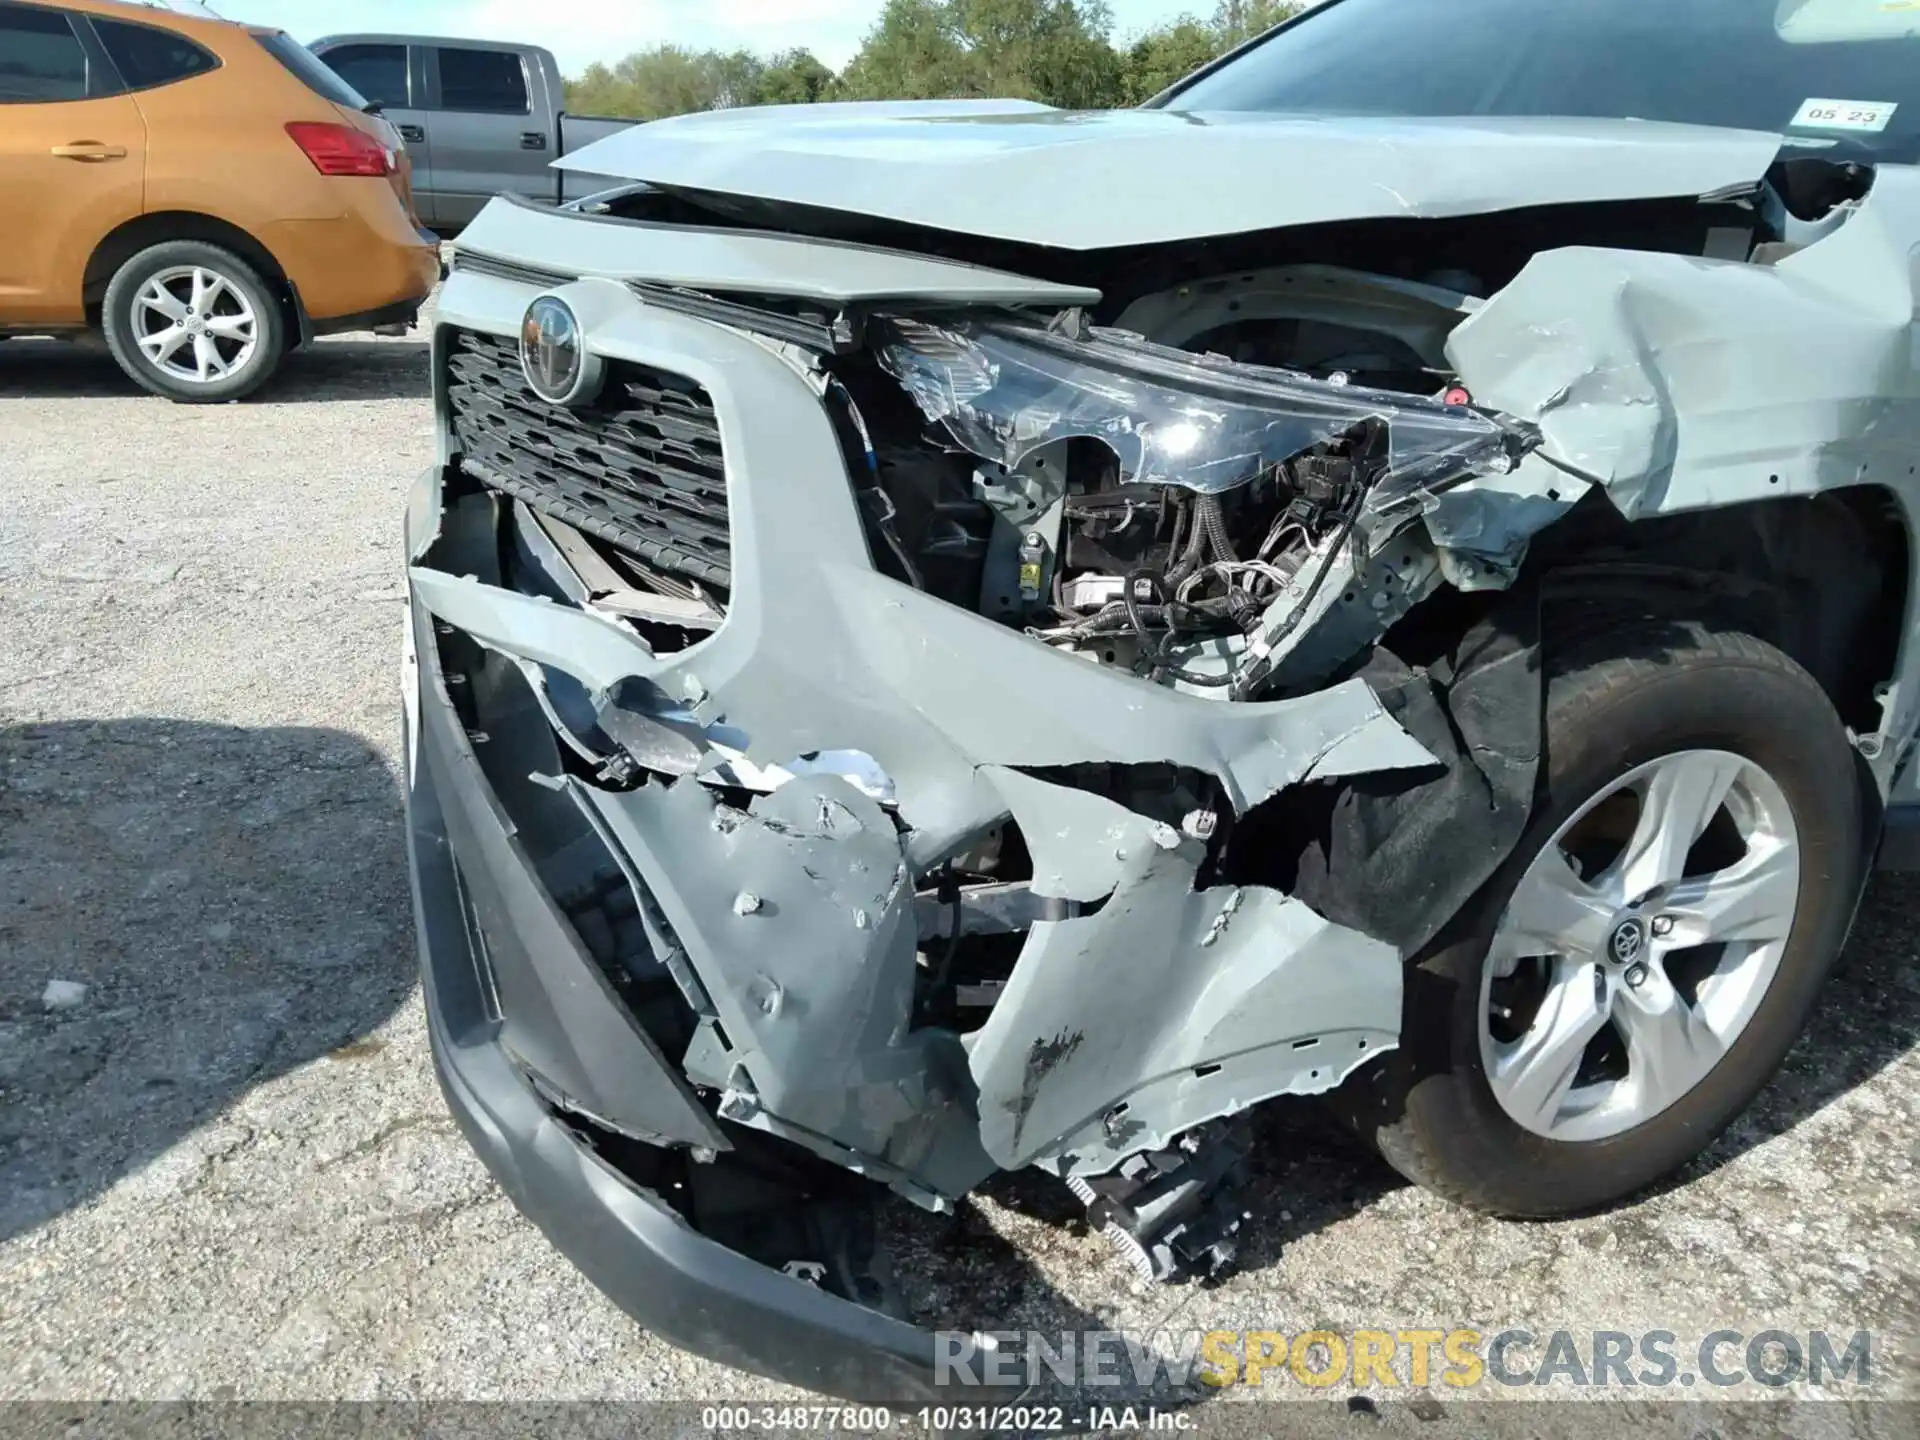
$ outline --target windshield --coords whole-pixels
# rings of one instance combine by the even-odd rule
[[[1533,116],[1634,118],[1778,132],[1860,146],[1882,158],[1912,159],[1920,148],[1920,0],[1326,0],[1321,6],[1177,91],[1164,105],[1182,111],[1244,111],[1413,116]]]

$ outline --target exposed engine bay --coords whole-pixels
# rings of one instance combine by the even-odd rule
[[[1043,326],[1025,318],[877,319],[872,347],[880,369],[904,387],[947,454],[883,459],[859,410],[853,410],[873,484],[862,496],[882,553],[907,580],[982,612],[1049,644],[1160,682],[1237,699],[1256,695],[1335,570],[1356,574],[1368,539],[1380,540],[1420,512],[1419,499],[1483,473],[1507,473],[1537,440],[1529,427],[1473,410],[1467,390],[1450,381],[1430,395],[1361,384],[1361,379],[1431,385],[1435,378],[1396,336],[1319,323],[1306,336],[1321,358],[1311,370],[1294,361],[1301,325],[1283,314],[1236,326],[1238,359],[1165,347],[1068,311]],[[1369,278],[1312,270],[1307,280],[1365,286]],[[1208,331],[1187,340],[1195,348],[1227,337]]]

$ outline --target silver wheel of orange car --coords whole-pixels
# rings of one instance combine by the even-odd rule
[[[169,376],[186,384],[206,385],[221,382],[244,370],[258,349],[259,317],[245,293],[224,275],[203,265],[172,267],[151,277],[133,298],[133,335],[143,356]]]
[[[231,252],[199,241],[176,241],[154,246],[128,260],[110,283],[103,307],[103,323],[112,353],[130,376],[149,390],[181,402],[213,402],[237,399],[253,391],[270,376],[285,349],[284,320],[278,299],[256,271]]]

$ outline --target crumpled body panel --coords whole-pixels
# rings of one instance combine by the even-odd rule
[[[1195,698],[1062,653],[878,574],[869,559],[836,434],[814,393],[776,353],[737,332],[652,308],[608,281],[583,281],[555,293],[589,292],[596,348],[693,378],[710,392],[725,436],[736,580],[726,623],[686,649],[659,655],[611,615],[494,583],[463,546],[489,544],[493,499],[429,475],[413,496],[414,600],[451,630],[602,697],[618,692],[624,713],[692,738],[697,773],[657,776],[636,789],[585,797],[686,956],[717,1021],[682,1061],[695,1081],[724,1090],[722,1113],[856,1166],[928,1204],[962,1193],[1001,1163],[979,1117],[1006,1114],[999,1063],[965,1054],[953,1034],[913,1025],[913,883],[957,849],[1015,815],[1041,860],[1074,871],[1052,894],[1110,894],[1109,912],[1035,929],[1018,969],[1035,975],[1098,972],[1110,1002],[1177,1022],[1161,991],[1173,976],[1196,980],[1195,951],[1228,967],[1211,1000],[1222,1019],[1090,1070],[1070,1065],[1038,1083],[1017,1150],[1063,1153],[1085,1120],[1199,1065],[1222,1064],[1227,1079],[1176,1086],[1145,1110],[1170,1128],[1292,1088],[1329,1088],[1347,1066],[1271,1062],[1298,1038],[1337,1032],[1384,1048],[1398,1025],[1399,987],[1388,949],[1279,897],[1193,891],[1192,842],[1141,870],[1170,828],[1058,783],[1022,782],[1018,771],[1090,764],[1171,765],[1212,777],[1235,812],[1308,779],[1432,766],[1432,755],[1394,722],[1362,680],[1294,700],[1231,705]],[[835,750],[871,756],[898,798],[891,811],[835,775],[801,774],[743,808],[708,784],[727,758],[702,737],[723,735],[763,767]],[[536,290],[470,273],[447,286],[442,324],[502,328]],[[1049,833],[1081,830],[1089,803],[1128,834],[1129,860],[1049,845]],[[1228,986],[1247,983],[1280,997],[1273,1004],[1229,1015]],[[1133,908],[1165,914],[1151,929],[1116,923]],[[1200,945],[1224,912],[1232,921],[1209,947]],[[1301,981],[1302,964],[1331,988]]]
[[[1912,514],[1920,419],[1920,167],[1881,165],[1866,196],[1827,219],[1825,234],[1769,265],[1636,251],[1569,248],[1537,255],[1515,280],[1453,332],[1447,354],[1479,401],[1538,425],[1542,444],[1510,474],[1476,479],[1437,498],[1426,518],[1436,542],[1480,554],[1510,557],[1594,486],[1629,519],[1683,513],[1863,486],[1884,486]],[[1882,728],[1893,744],[1875,748],[1879,779],[1907,796],[1919,782],[1911,765],[1896,782],[1892,766],[1920,724],[1920,657],[1909,644],[1886,691],[1891,703]],[[1906,625],[1920,624],[1920,594],[1909,588]]]
[[[1920,273],[1920,169],[1883,165],[1866,200],[1834,232],[1770,265],[1637,251],[1568,248],[1537,255],[1513,282],[1454,330],[1447,353],[1479,402],[1537,423],[1543,436],[1542,455],[1566,467],[1562,479],[1600,484],[1623,514],[1641,516],[1816,492],[1844,484],[1906,482],[1920,441],[1920,334],[1915,328]],[[1555,472],[1535,469],[1531,490],[1545,490]]]
[[[1095,1158],[1112,1150],[1082,1134],[1086,1122],[1141,1091],[1144,1119],[1121,1137],[1170,1132],[1293,1088],[1326,1089],[1371,1052],[1391,1047],[1399,1018],[1398,953],[1273,892],[1193,891],[1200,845],[1096,795],[1029,778],[1009,765],[1046,766],[1091,754],[1133,764],[1168,760],[1213,772],[1247,807],[1300,780],[1432,764],[1359,680],[1295,702],[1231,707],[1185,697],[1045,651],[993,626],[964,627],[941,649],[907,642],[916,625],[939,635],[942,620],[972,618],[916,596],[856,691],[828,692],[788,671],[784,690],[720,683],[698,706],[739,728],[795,736],[772,721],[827,724],[886,767],[899,792],[901,830],[875,801],[838,776],[799,775],[742,811],[692,776],[623,793],[584,792],[712,1001],[720,1047],[686,1059],[691,1079],[728,1090],[721,1112],[854,1164],[923,1201],[961,1194],[1018,1154]],[[960,840],[1012,815],[1036,850],[1036,894],[1111,901],[1100,915],[1034,926],[1010,985],[1040,988],[1040,1003],[1014,1003],[970,1059],[947,1031],[909,1029],[916,941],[910,876]],[[598,617],[416,564],[414,593],[436,617],[486,646],[601,684],[615,670],[658,670],[642,647],[617,656],[613,628]],[[1157,1028],[1100,1042],[1100,1065],[1018,1076],[1009,1094],[1004,1054],[1072,997],[1103,996],[1080,1033],[1097,1038],[1102,1009]],[[1053,692],[1062,724],[1035,726],[1035,712],[997,706],[994,670]],[[1352,1049],[1342,1065],[1288,1048],[1321,1037]],[[811,618],[827,632],[835,600],[821,594]],[[1022,673],[1025,654],[1049,663],[1045,682]],[[1025,1110],[1015,1138],[998,1133],[1013,1105]],[[1251,993],[1273,998],[1249,1009],[1235,1003]],[[1191,1075],[1205,1064],[1223,1067],[1210,1081]],[[438,504],[438,485],[416,503]]]
[[[1104,903],[1094,914],[1035,924],[999,1005],[968,1048],[979,1087],[981,1139],[997,1165],[1011,1169],[1045,1160],[1063,1174],[1101,1174],[1132,1153],[1160,1148],[1194,1124],[1244,1109],[1255,1097],[1326,1089],[1397,1040],[1400,955],[1393,947],[1328,922],[1298,900],[1263,887],[1195,887],[1205,845],[1101,798],[993,767],[984,776],[1004,795],[1035,849],[1035,889],[1043,894]],[[1397,998],[1390,1014],[1377,1001],[1386,994]]]
[[[708,112],[660,120],[599,141],[557,162],[568,169],[869,216],[932,229],[1082,250],[1371,218],[1471,215],[1529,206],[1695,195],[1750,182],[1766,169],[1780,143],[1775,135],[1642,121],[1593,119],[1342,117],[1138,110],[1073,114],[1017,100],[817,105]]]
[[[449,627],[602,698],[612,696],[633,734],[656,733],[667,780],[588,800],[664,913],[713,1004],[701,1050],[684,1063],[726,1094],[730,1115],[863,1165],[920,1199],[957,1195],[992,1167],[1040,1162],[1088,1174],[1205,1120],[1286,1090],[1328,1088],[1398,1031],[1397,954],[1420,936],[1359,933],[1276,891],[1203,881],[1204,840],[1041,773],[1086,766],[1169,766],[1210,777],[1236,816],[1309,779],[1443,769],[1357,677],[1279,702],[1221,704],[1087,662],[878,572],[822,395],[779,350],[727,326],[646,304],[626,284],[591,277],[552,288],[588,317],[595,352],[689,378],[711,396],[725,448],[735,580],[724,625],[682,650],[657,655],[614,615],[471,579],[473,567],[421,551],[412,579],[416,599]],[[1888,165],[1868,197],[1812,244],[1771,266],[1580,246],[1545,252],[1454,328],[1446,349],[1476,408],[1406,402],[1387,421],[1461,435],[1458,463],[1491,472],[1415,495],[1418,517],[1456,582],[1470,577],[1461,556],[1515,560],[1529,539],[1596,486],[1629,518],[1907,477],[1920,441],[1912,237],[1920,234],[1920,174]],[[957,852],[1012,819],[1032,849],[1034,894],[1065,906],[1034,923],[993,1016],[967,1040],[914,1024],[914,888]],[[476,237],[510,254],[535,253],[547,228],[620,255],[619,274],[648,274],[650,246],[671,259],[686,237],[669,226],[591,226],[494,207]],[[457,274],[442,303],[444,324],[507,334],[538,288],[503,274]],[[1722,134],[1705,150],[1665,131],[1643,154],[1653,175],[1681,154],[1751,178],[1765,167],[1759,140]],[[1342,418],[1373,401],[1265,371],[1275,403]],[[788,782],[744,809],[719,795],[729,762],[723,748]],[[823,754],[869,756],[896,806],[831,775],[796,773]],[[1029,115],[974,128],[997,145],[1058,122]],[[937,290],[969,269],[919,256],[915,282]],[[1498,127],[1501,146],[1566,141],[1553,127]],[[1495,444],[1510,422],[1529,428],[1529,454]],[[436,517],[443,501],[436,479],[414,506]],[[1524,806],[1528,760],[1509,786]],[[986,357],[999,383],[1013,352]]]

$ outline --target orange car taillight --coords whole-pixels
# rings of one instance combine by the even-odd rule
[[[292,122],[284,126],[288,134],[322,174],[332,176],[384,177],[395,172],[394,154],[376,139],[353,127],[343,124],[311,122]]]

